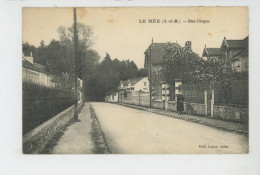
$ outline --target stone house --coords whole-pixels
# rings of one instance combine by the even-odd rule
[[[23,81],[30,81],[37,84],[41,84],[48,87],[55,87],[55,83],[52,80],[51,76],[45,71],[45,67],[42,65],[35,63],[34,63],[32,55],[30,56],[23,56],[22,61],[22,77]]]
[[[148,47],[144,53],[145,54],[145,58],[144,67],[148,72],[148,77],[151,83],[152,95],[153,100],[164,100],[167,95],[169,100],[175,100],[175,84],[167,84],[165,76],[163,75],[162,68],[163,59],[164,53],[164,48],[170,43],[154,43],[152,42]],[[191,49],[191,41],[187,41],[182,49]],[[177,43],[171,43],[173,45],[177,45],[175,46],[182,47]],[[179,79],[178,82],[179,84]]]

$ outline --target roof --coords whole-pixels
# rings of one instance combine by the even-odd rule
[[[45,70],[45,66],[42,65],[37,63],[33,63],[33,65],[34,65],[42,70]]]
[[[248,57],[248,48],[245,49],[237,54],[233,57],[232,56],[231,61],[238,59],[240,57]]]
[[[222,54],[221,49],[219,48],[207,48],[205,47],[203,51],[203,52],[202,56],[206,55],[207,56],[221,56]]]
[[[138,77],[140,78],[135,78],[129,79],[129,82],[132,84],[130,85],[134,85],[144,78],[145,77]]]
[[[221,46],[222,47],[225,45],[230,48],[248,48],[248,36],[242,40],[226,40],[226,38],[224,38],[224,39]]]
[[[123,81],[122,82],[122,83],[124,86],[128,86],[128,82],[129,83],[133,86],[134,85],[144,78],[146,77],[140,77],[138,78],[133,78]]]
[[[45,69],[39,68],[43,65],[37,64],[38,65],[33,64],[25,59],[23,59],[22,62],[23,67],[33,70],[39,72],[47,74],[46,73],[44,70]]]
[[[158,64],[162,63],[163,59],[164,52],[164,48],[170,44],[175,45],[179,47],[182,47],[179,44],[175,43],[152,43],[146,50],[144,53],[146,54],[150,54],[150,50],[151,50],[152,64]]]

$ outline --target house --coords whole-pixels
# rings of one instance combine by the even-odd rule
[[[248,71],[248,49],[246,49],[236,55],[230,59],[231,63],[232,70],[236,71],[237,72]]]
[[[206,57],[207,59],[218,58],[222,57],[223,55],[221,48],[207,48],[205,44],[205,47],[202,54],[202,57]]]
[[[128,92],[137,92],[141,91],[145,93],[149,93],[149,82],[148,77],[141,77],[139,78],[132,78],[125,81],[121,81],[120,84],[119,89],[120,91],[124,90]]]
[[[44,85],[48,87],[55,87],[55,83],[52,80],[51,76],[45,71],[45,67],[42,65],[35,63],[34,64],[33,58],[31,53],[31,56],[24,56],[23,54],[22,63],[22,77],[23,81],[31,81],[31,82]]]
[[[203,51],[202,56],[207,58],[208,59],[216,58],[225,60],[225,69],[228,70],[232,70],[236,72],[247,71],[248,71],[248,36],[241,40],[227,40],[225,36],[220,47],[218,48],[207,48],[206,45]]]
[[[118,102],[118,92],[112,91],[113,92],[108,92],[110,93],[106,95],[105,100],[109,102]]]
[[[234,71],[239,72],[244,71],[248,71],[248,36],[241,40],[227,40],[225,36],[224,38],[221,45],[221,49],[223,53],[223,57],[226,61],[226,65],[227,69],[231,69]]]
[[[169,96],[169,100],[175,100],[175,84],[170,85],[166,83],[166,79],[162,72],[162,66],[164,54],[164,48],[170,43],[154,43],[152,42],[149,47],[148,47],[144,53],[145,55],[145,59],[144,66],[145,68],[148,72],[148,77],[151,83],[152,95],[153,100],[164,100],[165,94],[166,91],[168,96]],[[184,47],[182,47],[177,43],[171,43],[172,45],[183,49],[184,50],[188,49],[192,51],[191,46],[192,45],[191,41],[187,41]],[[166,89],[164,88],[167,87]]]

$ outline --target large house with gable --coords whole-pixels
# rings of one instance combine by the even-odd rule
[[[166,95],[168,96],[168,100],[174,100],[177,91],[175,85],[171,85],[167,84],[166,79],[162,72],[162,68],[164,52],[164,48],[170,43],[155,43],[152,42],[148,47],[144,53],[145,54],[145,58],[144,67],[148,72],[148,77],[151,83],[152,95],[153,100],[164,100]],[[191,51],[191,41],[187,41],[184,47],[182,47],[177,43],[171,43],[173,45],[177,45],[175,46],[180,47],[183,49],[190,49]],[[178,80],[178,84],[179,82],[181,80]]]
[[[232,70],[237,72],[248,71],[248,36],[243,39],[239,40],[228,40],[225,36],[220,47],[218,48],[209,48],[205,47],[203,51],[202,56],[207,58],[208,59],[216,58],[219,59],[224,59],[225,61],[226,69]]]

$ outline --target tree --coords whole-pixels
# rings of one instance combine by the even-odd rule
[[[146,69],[143,68],[139,69],[139,70],[136,76],[137,77],[147,77],[148,75],[148,71]]]
[[[34,53],[36,51],[36,47],[32,45],[31,45],[27,42],[25,42],[24,44],[23,42],[22,49],[24,56],[31,56],[31,53]]]
[[[77,57],[78,59],[77,61],[79,66],[78,67],[77,74],[78,77],[82,77],[82,61],[84,58],[84,52],[86,52],[90,47],[93,43],[92,34],[93,36],[93,30],[91,26],[87,26],[81,23],[77,23],[78,39],[78,53]],[[59,35],[60,39],[60,44],[65,48],[66,54],[66,61],[70,64],[74,63],[73,57],[74,53],[74,29],[73,24],[70,28],[66,28],[62,26],[59,27],[58,30]],[[73,67],[71,71],[72,73],[73,71]]]
[[[197,82],[201,82],[205,80],[201,77],[201,73],[203,70],[203,59],[200,57],[190,49],[186,49],[182,48],[179,44],[173,43],[168,43],[168,44],[164,49],[164,58],[162,66],[162,69],[164,76],[165,74],[166,80],[173,85],[174,79],[182,79],[184,83]]]

